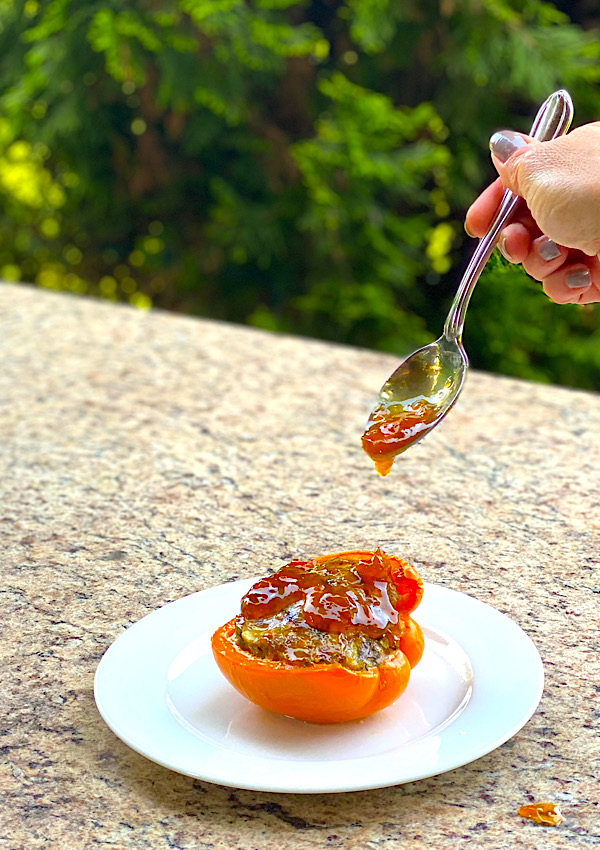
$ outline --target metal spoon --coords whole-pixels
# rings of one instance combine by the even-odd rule
[[[440,338],[408,356],[385,383],[380,391],[378,401],[369,418],[363,437],[363,447],[375,462],[377,470],[383,476],[390,471],[395,456],[423,437],[442,420],[456,401],[464,382],[468,366],[468,359],[462,344],[462,333],[466,311],[472,292],[487,261],[495,248],[500,232],[512,216],[521,198],[506,189],[495,217],[477,247],[460,283]],[[540,141],[550,140],[566,132],[573,118],[573,104],[568,92],[561,90],[550,96],[539,110],[529,135]]]

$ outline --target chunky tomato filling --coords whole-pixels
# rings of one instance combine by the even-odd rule
[[[299,666],[324,663],[337,663],[354,670],[361,670],[380,665],[398,649],[401,637],[406,632],[406,618],[420,601],[422,585],[413,569],[405,563],[378,550],[374,553],[344,553],[306,562],[292,561],[277,572],[258,581],[243,598],[240,615],[236,619],[236,638],[241,648],[258,657]]]

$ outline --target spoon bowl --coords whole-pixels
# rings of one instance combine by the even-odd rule
[[[410,401],[425,401],[436,408],[439,413],[445,413],[449,408],[460,391],[467,370],[467,358],[462,345],[457,341],[451,342],[443,336],[438,340],[425,346],[412,354],[400,365],[385,383],[381,389],[379,397],[381,403],[392,407],[398,404],[404,406]]]
[[[373,460],[380,475],[387,475],[392,467],[395,457],[427,434],[444,418],[456,401],[464,383],[468,367],[468,359],[462,344],[462,334],[467,307],[474,288],[484,267],[495,248],[501,230],[509,222],[521,200],[518,196],[506,189],[497,212],[486,233],[479,242],[460,283],[440,338],[409,355],[400,365],[381,388],[377,403],[372,411],[362,438],[363,447]],[[539,110],[530,133],[531,137],[539,141],[548,141],[566,132],[573,118],[573,105],[568,92],[561,90],[550,96]]]
[[[447,413],[455,402],[462,388],[466,375],[468,363],[467,356],[459,340],[451,341],[443,337],[411,354],[394,372],[380,390],[378,402],[371,413],[363,437],[363,446],[374,461],[379,474],[386,475],[391,469],[394,457],[425,436]]]

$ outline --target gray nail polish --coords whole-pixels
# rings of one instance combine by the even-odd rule
[[[502,163],[506,162],[511,155],[520,148],[524,147],[527,143],[520,135],[510,130],[504,130],[494,134],[490,140],[490,148],[492,152]]]
[[[586,269],[582,269],[569,273],[566,277],[566,285],[570,288],[575,289],[587,287],[591,285],[591,279],[590,272]]]
[[[547,239],[540,244],[538,250],[540,257],[545,261],[550,261],[559,257],[561,253],[555,242],[553,240]]]

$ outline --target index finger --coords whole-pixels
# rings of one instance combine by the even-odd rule
[[[499,206],[504,192],[504,188],[500,179],[499,177],[485,189],[473,203],[467,212],[465,219],[465,228],[470,235],[480,238],[485,234]]]
[[[465,219],[465,228],[470,235],[481,238],[486,232],[499,208],[505,189],[499,178],[484,190],[468,210]],[[511,224],[520,223],[529,231],[530,238],[534,239],[543,233],[534,220],[524,200],[520,198],[520,202],[512,214],[510,220]]]

